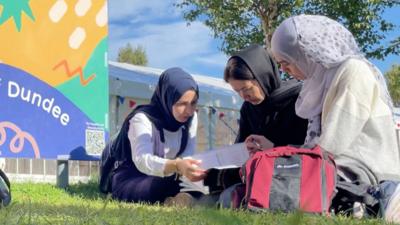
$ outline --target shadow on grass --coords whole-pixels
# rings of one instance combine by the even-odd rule
[[[106,202],[98,204],[91,202],[69,202],[59,201],[55,202],[51,201],[35,202],[25,201],[27,202],[16,202],[8,207],[0,211],[0,225],[16,225],[18,224],[31,225],[52,224],[50,225],[61,224],[87,225],[96,224],[152,224],[156,225],[173,224],[192,225],[202,224],[206,225],[247,224],[246,220],[251,224],[252,220],[248,217],[240,218],[235,212],[223,210],[215,210],[199,208],[195,209],[166,208],[155,205],[114,203]]]
[[[95,179],[90,179],[88,183],[82,183],[72,184],[68,186],[65,190],[67,193],[73,196],[78,196],[85,199],[91,200],[102,199],[106,199],[107,197],[106,195],[101,193],[99,190],[98,185],[98,181]]]
[[[58,202],[54,203],[46,202],[35,203],[27,202],[22,203],[15,203],[6,208],[0,210],[0,225],[6,224],[11,225],[24,224],[28,225],[39,224],[86,224],[141,224],[136,222],[145,221],[154,217],[161,221],[162,218],[168,217],[169,212],[165,211],[155,210],[154,208],[143,205],[129,205],[119,204],[110,206],[110,208],[106,202],[103,206],[94,205],[90,202],[74,203],[64,203]],[[164,223],[155,223],[159,225]]]

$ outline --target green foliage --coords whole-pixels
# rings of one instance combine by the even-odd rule
[[[154,205],[123,203],[114,201],[103,195],[97,193],[97,182],[91,182],[88,184],[79,184],[73,185],[65,190],[57,188],[50,184],[12,183],[13,201],[11,205],[5,208],[0,208],[0,225],[15,225],[19,224],[28,225],[72,224],[77,225],[118,224],[136,224],[151,225],[177,224],[188,225],[195,224],[210,225],[241,224],[266,225],[319,224],[334,225],[341,224],[352,225],[361,224],[366,225],[371,224],[383,224],[383,221],[376,219],[369,219],[357,220],[341,216],[328,217],[301,213],[300,212],[288,214],[278,213],[257,213],[241,210],[235,210],[221,209],[210,207],[183,208],[171,207],[167,207],[160,205]]]
[[[392,67],[385,75],[388,82],[388,88],[391,96],[393,100],[395,106],[399,107],[400,105],[400,65],[393,65]]]
[[[140,45],[135,48],[131,48],[133,47],[128,43],[125,47],[119,49],[117,61],[119,62],[123,62],[136,65],[146,66],[148,62],[146,53],[144,48],[141,46]]]
[[[183,16],[189,23],[198,20],[202,21],[205,25],[211,28],[214,33],[214,37],[222,40],[221,50],[226,53],[230,54],[245,47],[251,43],[265,44],[267,47],[271,47],[269,43],[275,28],[287,17],[304,13],[309,14],[320,14],[328,16],[343,23],[353,33],[361,48],[367,57],[381,59],[391,53],[400,54],[400,37],[392,40],[389,45],[381,43],[385,38],[385,34],[395,29],[394,24],[382,18],[384,10],[400,4],[399,0],[332,0],[328,1],[320,0],[277,0],[273,1],[263,0],[232,0],[228,1],[218,0],[198,1],[200,0],[183,0],[175,6],[184,10]]]

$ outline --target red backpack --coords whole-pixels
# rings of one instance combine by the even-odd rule
[[[298,210],[305,212],[318,213],[329,213],[329,209],[333,198],[335,194],[336,178],[336,166],[331,155],[326,152],[321,151],[319,146],[312,149],[307,149],[285,146],[257,152],[244,164],[241,170],[242,178],[246,186],[244,203],[246,208],[254,210],[267,210],[288,212]]]

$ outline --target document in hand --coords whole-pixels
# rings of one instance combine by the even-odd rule
[[[239,143],[233,145],[227,146],[220,148],[211,150],[198,154],[191,156],[191,158],[199,160],[202,162],[200,166],[203,169],[208,170],[212,168],[220,169],[240,167],[244,164],[249,157],[249,155],[244,143]],[[181,187],[181,192],[194,191],[198,191],[204,194],[209,194],[209,190],[207,186],[205,186],[203,181],[193,182],[189,181],[186,177],[181,177],[181,181],[180,185]]]

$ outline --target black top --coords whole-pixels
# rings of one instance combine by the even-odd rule
[[[308,121],[297,116],[295,112],[295,103],[301,88],[301,83],[295,80],[285,81],[281,81],[279,71],[276,64],[272,58],[262,46],[258,45],[253,45],[231,56],[241,58],[247,65],[262,88],[266,96],[263,102],[257,105],[254,105],[248,102],[244,102],[240,111],[240,122],[238,135],[235,142],[243,142],[249,135],[254,134],[262,135],[274,143],[275,146],[282,146],[290,144],[295,145],[303,145],[307,129]]]
[[[249,135],[254,134],[262,135],[269,139],[276,146],[284,146],[289,144],[296,145],[303,145],[307,128],[307,121],[299,117],[295,114],[295,104],[299,91],[301,88],[301,84],[293,80],[292,84],[285,81],[280,89],[286,89],[286,94],[292,94],[289,96],[284,96],[280,101],[274,102],[266,100],[259,105],[255,106],[248,102],[243,103],[240,112],[240,118],[239,131],[235,142],[243,142]]]

